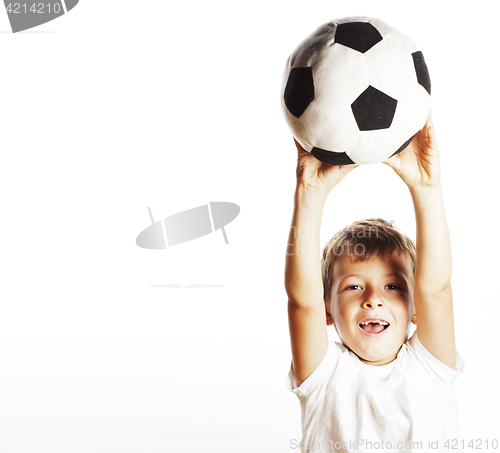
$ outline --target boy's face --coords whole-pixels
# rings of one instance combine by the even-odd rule
[[[350,256],[346,256],[334,264],[330,304],[327,308],[327,324],[334,324],[342,342],[364,362],[373,365],[384,365],[394,360],[400,348],[407,338],[411,321],[415,322],[413,296],[414,289],[411,265],[406,257],[394,253],[386,258],[375,256],[366,261],[357,261]]]

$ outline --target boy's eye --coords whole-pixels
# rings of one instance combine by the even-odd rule
[[[397,285],[393,284],[390,284],[386,286],[387,289],[392,290],[397,290],[401,288]]]
[[[353,284],[355,285],[350,285],[344,289],[348,290],[358,290],[362,289],[361,285],[357,284]]]

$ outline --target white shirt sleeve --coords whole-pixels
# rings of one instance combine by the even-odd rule
[[[435,357],[423,346],[419,340],[416,331],[407,342],[408,346],[439,378],[446,382],[453,382],[465,369],[465,365],[463,360],[457,350],[456,352],[456,370],[454,370],[440,361]]]
[[[328,348],[324,358],[311,375],[304,380],[300,386],[297,386],[293,371],[293,362],[292,362],[286,383],[288,389],[294,393],[301,399],[311,393],[316,388],[323,385],[330,380],[336,368],[340,352],[340,348],[338,344],[332,340],[329,340]]]

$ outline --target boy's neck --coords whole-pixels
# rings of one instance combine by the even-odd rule
[[[374,366],[383,366],[388,364],[394,361],[397,357],[402,346],[398,349],[398,350],[396,354],[393,356],[376,361],[369,361],[362,358],[357,355],[352,351],[358,358],[360,361],[367,365]]]

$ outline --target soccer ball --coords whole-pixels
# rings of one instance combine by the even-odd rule
[[[281,99],[283,112],[292,133],[301,146],[321,161],[334,165],[371,164],[381,162],[404,150],[425,123],[430,107],[431,84],[426,64],[422,53],[408,37],[380,20],[366,17],[349,17],[332,21],[323,25],[301,43],[289,57],[284,73]]]

